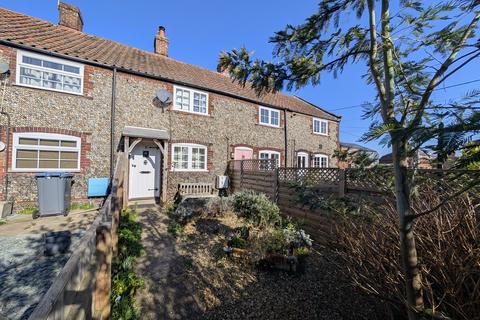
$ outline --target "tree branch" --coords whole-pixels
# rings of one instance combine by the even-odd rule
[[[447,198],[441,201],[439,204],[432,208],[414,215],[411,215],[410,218],[412,220],[416,219],[434,212],[439,209],[448,202],[477,185],[478,185],[479,181],[475,180],[462,189],[454,193],[454,194]]]
[[[412,127],[415,127],[419,125],[421,121],[424,109],[430,99],[431,95],[433,91],[439,84],[442,76],[454,61],[459,52],[463,47],[466,42],[480,19],[480,12],[477,12],[472,20],[464,32],[462,37],[459,43],[453,50],[449,56],[442,64],[430,81],[425,91],[419,104],[418,110],[411,124]]]
[[[377,64],[378,53],[376,33],[376,17],[374,4],[374,0],[368,0],[370,36],[370,48],[369,53],[370,67],[373,79],[376,85],[377,89],[379,93],[380,102],[382,106],[382,115],[386,121],[387,113],[383,112],[386,101],[385,89],[382,83],[381,76],[376,64]]]

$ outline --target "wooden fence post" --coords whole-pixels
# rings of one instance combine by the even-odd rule
[[[94,310],[93,311],[93,319],[98,320],[110,319],[110,304],[111,282],[112,245],[111,230],[107,223],[101,223],[96,230],[96,264],[97,268],[93,301]]]
[[[243,175],[244,167],[243,169],[244,164],[244,160],[240,160],[240,188],[243,192]]]
[[[279,195],[279,168],[276,168],[275,171],[275,178],[274,195],[274,200],[278,205]]]
[[[339,180],[338,195],[339,197],[343,197],[345,196],[346,188],[346,173],[345,169],[340,169],[339,172]]]

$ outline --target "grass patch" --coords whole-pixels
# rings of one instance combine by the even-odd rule
[[[70,206],[70,210],[87,210],[92,209],[96,206],[91,202],[87,202],[83,203],[72,203]]]
[[[18,214],[25,215],[33,215],[33,214],[38,212],[38,208],[34,206],[27,206],[17,212]]]
[[[7,223],[4,219],[0,219],[0,225],[6,224]]]
[[[138,258],[144,254],[144,249],[141,241],[142,227],[137,221],[137,217],[134,210],[128,209],[122,212],[119,226],[118,253],[114,259],[112,265],[112,289],[111,298],[112,312],[111,319],[132,320],[141,318],[139,311],[135,306],[135,297],[136,291],[144,286],[144,281],[135,273],[134,269]]]

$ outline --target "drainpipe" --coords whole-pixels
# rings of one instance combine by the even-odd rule
[[[9,149],[10,143],[10,132],[11,120],[10,115],[2,110],[1,112],[0,110],[0,114],[6,116],[7,118],[6,140],[6,148],[5,150],[6,156],[4,168],[5,175],[4,192],[5,201],[8,201],[8,186],[9,182],[8,173],[8,167],[9,155],[10,147]]]
[[[113,67],[112,82],[112,88],[111,103],[110,136],[110,181],[112,181],[114,173],[115,157],[115,144],[114,146],[115,140],[115,114],[116,92],[116,79],[117,69]]]
[[[10,75],[10,71],[7,71],[7,73],[1,75],[2,77],[5,76],[4,80],[2,96],[0,102],[0,115],[2,115],[6,116],[7,120],[6,137],[5,162],[4,167],[5,176],[4,189],[4,193],[5,201],[8,201],[8,186],[9,182],[8,175],[8,169],[10,138],[10,134],[11,118],[9,113],[5,111],[4,112],[4,108],[3,104],[6,90],[7,79]]]
[[[287,122],[287,112],[285,108],[284,111],[284,138],[285,148],[284,155],[285,167],[288,167],[288,157],[287,159],[288,151],[288,145]]]

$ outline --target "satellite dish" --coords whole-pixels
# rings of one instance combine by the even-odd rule
[[[163,89],[159,89],[156,93],[156,97],[160,102],[162,105],[163,106],[164,106],[172,102],[172,95],[168,90],[161,88]]]
[[[2,74],[2,75],[8,72],[9,72],[10,69],[8,63],[0,63],[0,74]]]
[[[0,152],[5,150],[6,147],[5,142],[4,144],[1,140],[0,143]]]

